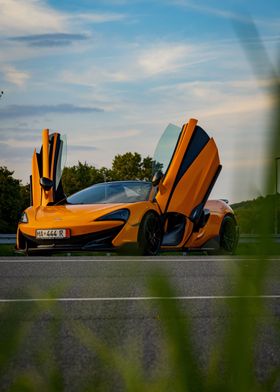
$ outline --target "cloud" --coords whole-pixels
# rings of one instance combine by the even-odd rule
[[[37,33],[40,33],[52,31],[56,32],[63,31],[66,27],[64,15],[60,12],[55,11],[55,10],[47,5],[45,1],[37,0],[0,0],[0,7],[1,11],[0,16],[0,33],[6,36],[8,31],[10,35]]]
[[[96,113],[105,111],[102,108],[77,106],[70,104],[59,104],[57,105],[11,105],[7,106],[0,110],[0,119],[12,119],[20,117],[35,116],[39,116],[52,113],[70,114],[79,113]]]
[[[6,127],[4,126],[0,127],[0,139],[2,142],[5,141],[12,142],[14,146],[14,144],[19,142],[22,146],[22,143],[26,143],[33,142],[33,143],[39,139],[40,141],[40,132],[36,129],[32,127],[27,127],[29,126],[25,124],[23,128],[20,124],[15,124],[14,126],[10,127]]]
[[[101,23],[105,23],[112,22],[121,21],[127,18],[127,14],[117,13],[87,13],[89,14],[82,13],[77,14],[79,15],[71,16],[69,14],[68,18],[71,20],[72,18],[74,22],[76,21],[80,22],[85,23],[87,22],[96,24]]]
[[[119,83],[130,82],[134,83],[143,80],[151,78],[159,78],[167,74],[171,76],[178,73],[180,71],[185,72],[187,68],[196,64],[209,61],[209,54],[205,51],[202,53],[197,46],[178,42],[168,42],[164,41],[150,43],[145,47],[138,45],[123,48],[120,46],[118,54],[113,56],[112,61],[107,62],[97,63],[94,66],[81,62],[81,68],[74,71],[71,69],[62,71],[61,79],[65,82],[72,84],[78,84],[88,86],[95,86],[104,83]]]
[[[198,2],[194,2],[190,0],[171,0],[171,3],[186,7],[204,13],[212,15],[223,18],[234,20],[245,23],[251,22],[251,20],[249,16],[243,13],[238,13],[233,11],[206,5],[199,4]]]
[[[31,155],[34,149],[34,147],[22,146],[12,146],[8,143],[0,142],[0,153],[1,159],[3,159],[5,164],[6,160],[7,162],[14,161],[19,161],[23,158],[29,157],[33,156]]]
[[[244,7],[240,8],[239,12],[236,6],[234,10],[232,5],[232,9],[228,9],[206,5],[205,2],[202,4],[196,1],[190,0],[167,0],[167,3],[180,6],[185,8],[189,8],[195,11],[220,18],[226,19],[233,22],[239,22],[246,25],[252,23],[252,18],[250,14],[246,12],[246,8]],[[254,22],[258,25],[269,29],[277,34],[279,34],[279,17],[271,18],[266,18],[254,18]],[[223,5],[227,4],[223,1]],[[278,39],[279,41],[279,35]]]
[[[86,145],[72,145],[67,148],[71,151],[85,152],[89,152],[98,150],[98,148],[94,146]]]
[[[175,45],[173,44],[161,44],[158,46],[149,48],[146,50],[141,52],[137,60],[138,64],[143,71],[145,75],[149,76],[161,73],[171,72],[182,66],[182,62],[184,62],[192,50],[191,46],[180,44]]]
[[[5,66],[2,66],[2,72],[4,76],[4,79],[9,82],[16,85],[16,86],[20,87],[24,86],[27,81],[30,77],[30,74],[26,72],[18,70],[15,67],[7,65],[3,65]]]
[[[136,129],[131,129],[124,131],[125,130],[120,131],[120,130],[115,134],[109,133],[111,134],[103,133],[99,136],[95,136],[91,137],[91,140],[98,141],[105,141],[117,139],[117,140],[122,139],[134,138],[135,137],[140,135],[141,133],[141,131]]]
[[[46,34],[38,34],[18,36],[10,38],[11,41],[17,41],[15,42],[25,43],[30,46],[41,47],[65,46],[69,45],[76,41],[83,41],[89,38],[86,34],[57,33],[50,33]]]
[[[11,36],[38,34],[43,34],[67,32],[73,31],[73,26],[80,31],[86,23],[102,23],[120,21],[127,17],[125,15],[120,13],[106,12],[74,13],[59,11],[48,5],[46,0],[0,0],[0,32],[2,36],[7,36],[7,32]]]

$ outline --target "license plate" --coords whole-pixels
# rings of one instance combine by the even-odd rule
[[[39,239],[58,239],[69,238],[70,236],[70,229],[43,229],[39,230],[36,230],[36,238]]]

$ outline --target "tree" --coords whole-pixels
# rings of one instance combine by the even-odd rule
[[[30,207],[30,184],[26,184],[28,185],[21,185],[20,188],[21,197],[22,205],[22,210],[26,209],[29,205]]]
[[[116,155],[113,161],[112,165],[112,169],[113,175],[115,180],[140,180],[151,181],[154,171],[162,169],[162,164],[156,162],[149,156],[142,159],[140,153],[133,153],[129,152],[122,155]]]
[[[11,232],[15,232],[16,230],[18,219],[20,212],[28,205],[25,205],[27,199],[25,193],[22,188],[21,181],[17,179],[13,178],[14,172],[7,169],[8,168],[4,166],[0,168],[0,190],[1,188],[0,197],[0,232],[3,233]]]
[[[275,226],[276,210],[277,212],[277,227],[280,227],[280,214],[278,214],[280,207],[280,195],[278,194],[276,195],[268,195],[264,197],[261,196],[255,199],[251,200],[245,201],[231,205],[231,206],[235,212],[236,217],[241,233],[250,234],[259,234],[258,230],[259,231],[262,226],[264,210],[267,214],[266,221],[267,219],[267,231],[270,233],[274,233]]]
[[[86,163],[88,162],[82,163],[79,160],[78,165],[64,168],[62,178],[63,188],[66,195],[70,195],[87,187],[97,183],[120,180],[151,180],[154,168],[154,162],[151,157],[148,156],[142,159],[141,154],[128,152],[122,155],[118,153],[113,160],[112,166],[111,170],[105,167],[98,169]],[[155,167],[160,168],[158,165]]]
[[[153,173],[153,161],[151,157],[148,156],[144,158],[143,159],[141,163],[141,175],[139,179],[147,181],[149,181],[152,179]]]
[[[86,162],[81,164],[80,160],[77,165],[70,167],[65,167],[62,176],[63,188],[66,195],[70,195],[80,190],[92,185],[96,183],[103,182],[104,180],[104,175],[97,169],[93,166],[88,165]]]
[[[119,154],[115,156],[112,163],[112,167],[113,175],[116,180],[135,180],[141,178],[141,154],[134,152],[135,153],[128,152],[122,155]]]
[[[102,177],[104,182],[113,181],[115,180],[114,174],[112,170],[113,169],[109,169],[105,167],[101,167],[103,168],[99,169],[99,172]]]

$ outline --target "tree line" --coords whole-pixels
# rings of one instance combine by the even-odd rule
[[[142,159],[141,155],[136,152],[134,153],[128,152],[123,155],[119,154],[115,156],[112,162],[112,167],[110,168],[103,167],[99,169],[86,163],[77,162],[79,163],[73,166],[64,168],[62,177],[63,187],[65,194],[68,195],[72,194],[90,185],[102,182],[124,180],[144,180],[148,181],[151,180],[153,171],[153,162],[152,158],[148,156]]]
[[[142,158],[140,154],[128,152],[122,155],[116,155],[113,160],[111,168],[103,167],[99,169],[87,163],[80,162],[76,165],[64,168],[62,176],[63,189],[66,195],[70,195],[84,188],[94,184],[106,181],[127,180],[151,180],[154,169],[153,168],[154,162],[150,156]],[[16,231],[17,223],[21,212],[30,205],[30,190],[29,185],[23,185],[21,180],[14,178],[14,172],[4,166],[0,167],[0,233],[11,233]],[[265,197],[259,197],[253,200],[245,201],[232,205],[235,212],[241,233],[252,234],[257,234],[256,231],[262,220],[262,216],[265,206],[269,206],[270,210],[268,214],[270,218],[268,230],[273,233],[276,226],[280,232],[280,194],[276,195],[269,195]],[[274,224],[277,214],[277,225]],[[156,169],[160,168],[158,163]]]
[[[128,152],[124,154],[119,154],[114,157],[111,168],[103,167],[99,169],[85,162],[80,162],[76,165],[64,168],[62,175],[63,188],[66,195],[70,195],[84,188],[94,184],[106,181],[127,180],[151,180],[153,171],[153,160],[149,156],[142,158],[140,154],[136,152]],[[21,180],[14,178],[14,172],[4,166],[0,166],[0,233],[12,233],[16,231],[18,220],[22,211],[30,205],[30,188],[29,184],[23,185]]]

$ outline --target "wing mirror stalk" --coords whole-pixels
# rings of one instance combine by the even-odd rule
[[[40,180],[40,184],[42,188],[46,191],[48,191],[52,188],[54,184],[53,185],[53,181],[48,178],[44,177],[41,177]]]

